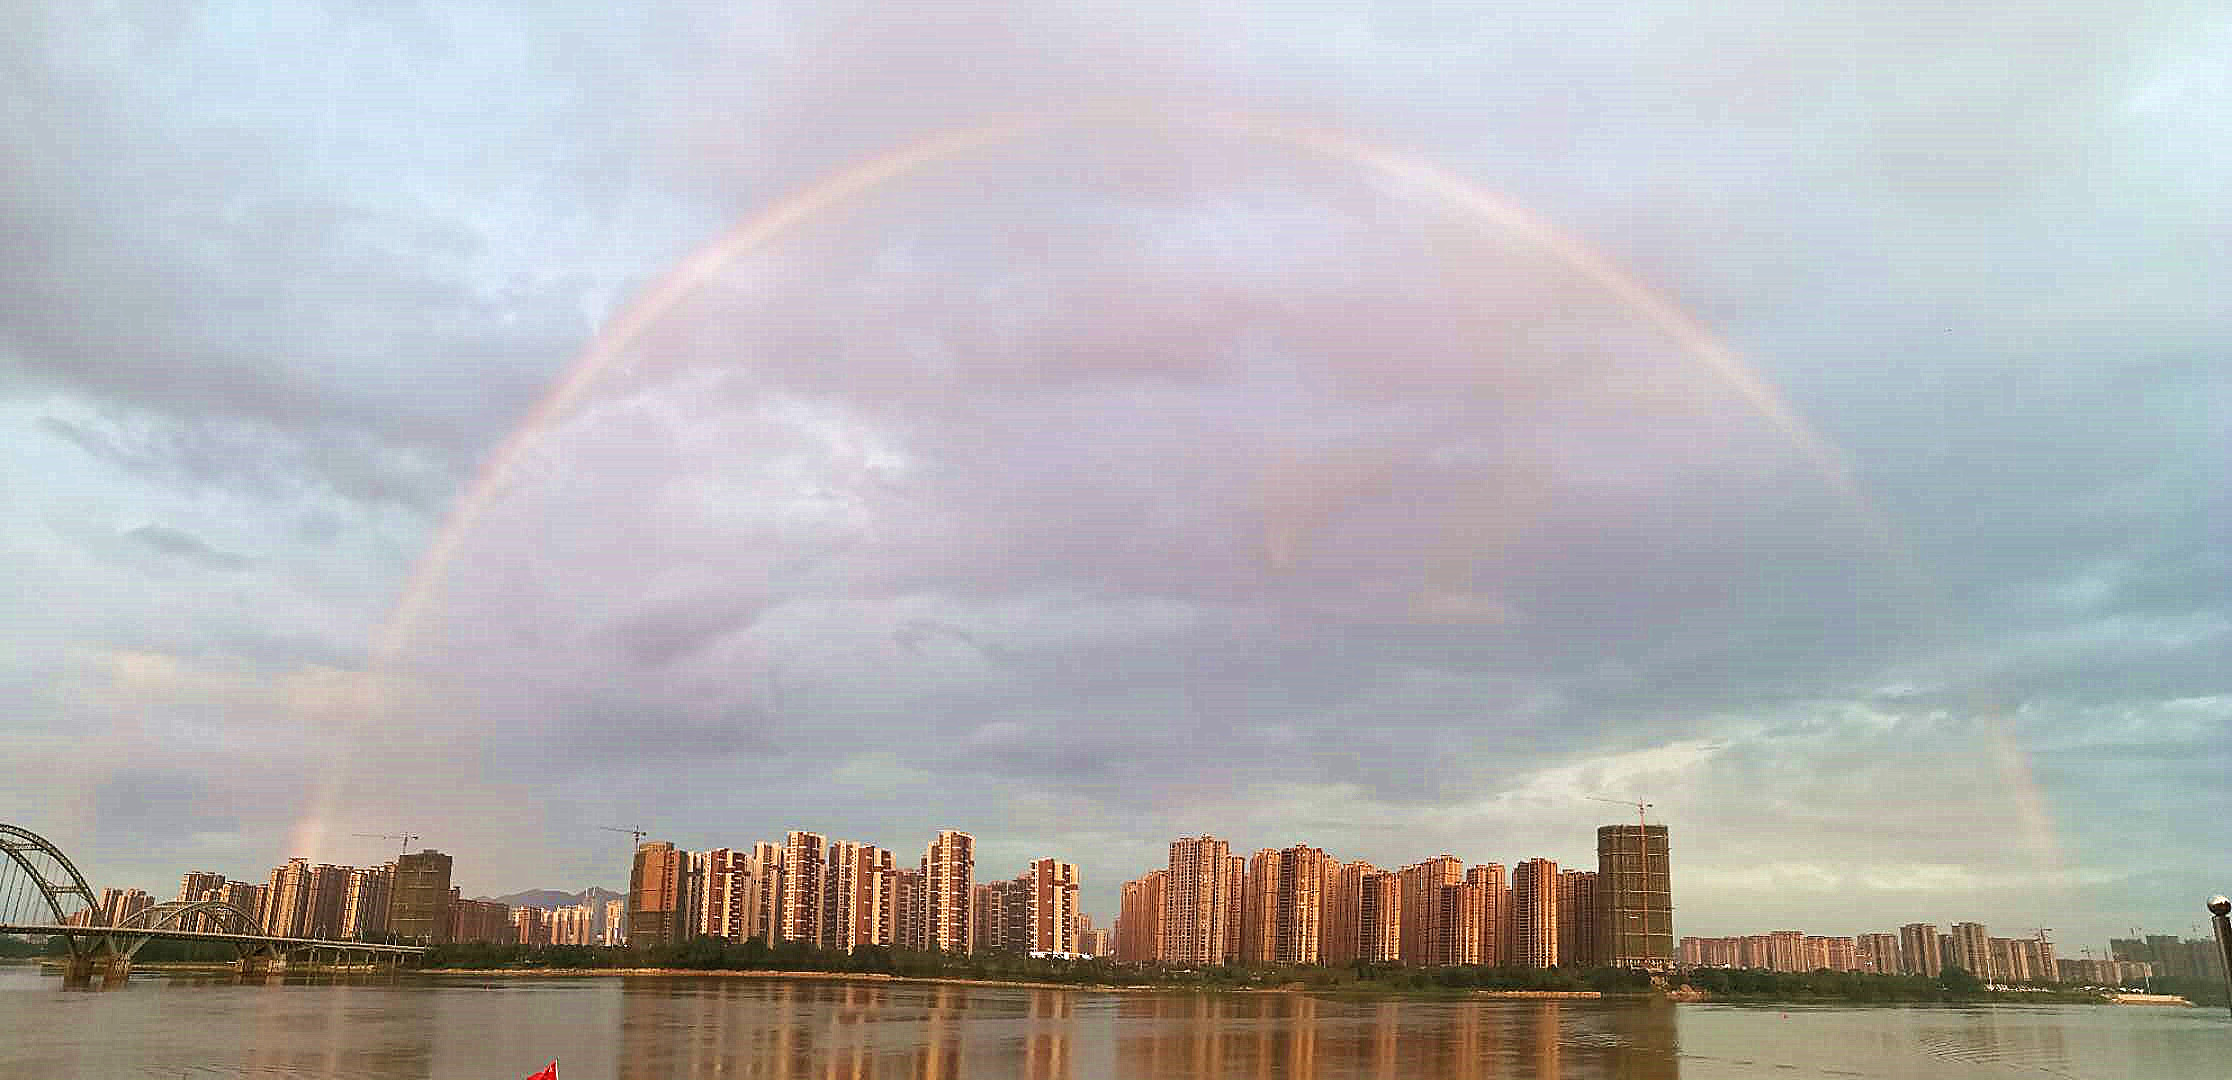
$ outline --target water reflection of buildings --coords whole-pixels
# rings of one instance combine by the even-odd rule
[[[952,986],[940,985],[930,989],[927,1013],[911,1071],[904,1074],[916,1080],[948,1080],[962,1076],[962,1025],[966,1020],[966,991]]]
[[[1023,1043],[1021,1075],[1029,1080],[1068,1080],[1071,1074],[1070,1052],[1076,994],[1067,991],[1034,990],[1029,1003],[1029,1023]]]
[[[1420,1077],[1484,1080],[1491,1078],[1577,1075],[1625,1080],[1676,1080],[1679,1071],[1674,1009],[1669,1006],[1570,1005],[1555,1001],[1388,1001],[1353,1004],[1298,995],[1143,995],[1120,1004],[1115,1062],[1120,1075],[1168,1080],[1222,1080],[1228,1078],[1370,1077],[1379,1080]]]
[[[1572,1075],[1629,1080],[1677,1080],[1677,1039],[1672,1006],[1520,1000],[1418,1000],[1353,1002],[1298,994],[1146,994],[1103,997],[1059,990],[730,979],[629,988],[622,1010],[617,1075],[634,1080],[683,1075],[722,1075],[780,1080],[860,1080],[870,1077],[946,1080],[979,1075],[1068,1080],[1082,1073],[1174,1080],[1446,1077],[1454,1080]]]

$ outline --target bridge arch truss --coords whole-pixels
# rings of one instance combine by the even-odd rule
[[[0,911],[0,921],[16,921],[30,910],[29,905],[43,901],[44,911],[59,925],[81,912],[91,911],[98,903],[90,886],[65,853],[44,837],[15,825],[0,823],[0,851],[5,851],[16,871],[0,877],[0,903],[7,907]]]

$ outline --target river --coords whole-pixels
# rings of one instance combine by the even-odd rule
[[[1320,998],[1297,994],[1137,994],[974,986],[715,977],[403,978],[391,982],[231,984],[228,980],[142,974],[115,991],[62,993],[56,978],[19,965],[0,970],[0,1077],[202,1077],[521,1078],[558,1058],[561,1078],[712,1076],[765,1078],[950,1077],[1096,1078],[1537,1077],[1637,1080],[1745,1078],[1875,1080],[2028,1076],[2087,1080],[2232,1076],[2232,1022],[2216,1010],[2091,1006],[1784,1008],[1633,1002]]]

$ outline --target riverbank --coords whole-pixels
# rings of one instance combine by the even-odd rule
[[[2193,1007],[2195,1003],[2179,995],[2138,993],[2111,993],[2103,996],[2109,1004],[2124,1005]]]
[[[1525,1000],[1598,1000],[1605,996],[1595,991],[1519,990],[1463,990],[1362,987],[1316,988],[1295,984],[1271,986],[1219,986],[1077,983],[936,976],[910,976],[878,973],[754,970],[705,970],[674,968],[433,968],[409,970],[405,973],[428,977],[559,977],[743,978],[851,982],[881,985],[904,984],[945,985],[1141,994],[1310,994],[1318,996],[1477,998]]]
[[[1185,992],[1195,988],[1145,985],[1084,984],[937,976],[907,976],[884,973],[859,973],[851,972],[661,968],[437,968],[407,969],[406,974],[425,976],[494,977],[588,977],[731,978],[852,982],[874,984],[930,984],[1129,993],[1160,993]]]

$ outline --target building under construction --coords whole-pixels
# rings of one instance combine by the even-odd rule
[[[1595,887],[1603,921],[1597,944],[1603,965],[1657,971],[1671,970],[1675,959],[1670,886],[1668,833],[1665,825],[1602,825],[1597,832],[1598,875]]]

